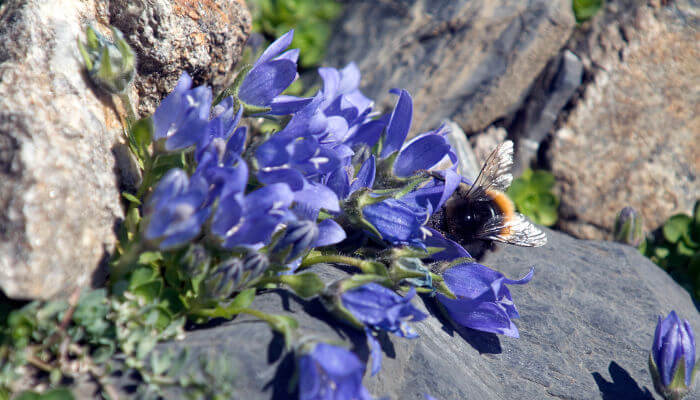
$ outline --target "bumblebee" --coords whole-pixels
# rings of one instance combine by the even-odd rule
[[[488,247],[492,241],[501,242],[520,246],[533,247],[543,246],[547,241],[545,233],[536,227],[521,214],[516,212],[513,203],[504,192],[510,185],[513,179],[510,171],[513,164],[513,141],[506,141],[501,144],[489,155],[473,185],[462,182],[455,192],[442,208],[431,220],[431,225],[460,243],[474,256],[483,253],[484,243]]]

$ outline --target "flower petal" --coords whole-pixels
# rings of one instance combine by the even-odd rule
[[[371,370],[371,376],[375,375],[380,371],[381,367],[382,355],[382,351],[381,346],[378,340],[372,333],[370,329],[366,327],[365,331],[369,345],[370,344],[372,365]]]
[[[247,104],[261,106],[270,106],[273,99],[287,89],[291,83],[295,80],[297,75],[296,64],[288,60],[282,59],[272,61],[258,65],[251,70],[243,81],[239,89],[238,96],[240,100]]]
[[[324,185],[308,182],[307,182],[301,190],[294,192],[294,201],[306,204],[319,209],[324,209],[331,212],[340,212],[340,207],[339,200],[336,194],[329,188]]]
[[[398,156],[394,165],[394,173],[400,177],[406,177],[414,175],[418,170],[427,170],[433,167],[447,155],[450,150],[450,146],[442,136],[433,134],[429,134],[418,138],[410,143],[402,149]]]
[[[410,129],[413,113],[413,108],[412,99],[409,93],[405,90],[401,89],[400,91],[392,90],[391,92],[400,96],[390,118],[387,128],[387,133],[380,157],[385,158],[394,152],[400,150]]]
[[[291,45],[292,39],[293,41],[294,30],[292,29],[280,37],[268,46],[261,56],[258,59],[253,66],[254,68],[276,57]]]
[[[327,219],[322,221],[318,224],[319,234],[316,240],[311,247],[321,247],[336,244],[342,242],[346,238],[346,234],[342,227],[338,224],[332,219]]]
[[[350,186],[350,193],[353,193],[357,190],[361,188],[369,188],[371,189],[374,183],[376,172],[376,165],[375,156],[371,155],[368,159],[364,161],[359,170],[356,177],[352,182]]]

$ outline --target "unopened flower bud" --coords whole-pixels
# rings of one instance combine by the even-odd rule
[[[620,212],[616,218],[613,234],[615,241],[637,247],[640,245],[643,239],[642,224],[642,217],[636,210],[631,207],[624,207]]]
[[[432,276],[430,271],[419,258],[411,257],[401,257],[392,261],[391,266],[391,274],[395,281],[404,281],[410,283],[412,286],[421,287],[433,288]]]
[[[210,263],[211,261],[207,251],[201,244],[195,244],[190,246],[184,256],[183,256],[181,264],[186,275],[192,278],[205,275],[208,272]]]
[[[688,392],[693,380],[695,370],[695,341],[693,332],[687,320],[680,320],[674,310],[663,320],[659,316],[649,361],[649,366],[656,391],[667,400],[678,400],[683,398]]]
[[[273,257],[279,262],[285,264],[294,260],[303,254],[312,247],[318,236],[319,230],[315,222],[306,220],[294,221],[289,223],[283,235],[275,245],[272,251]]]
[[[266,271],[269,266],[269,261],[266,255],[256,251],[251,251],[243,258],[243,269],[246,275],[244,278],[244,282],[248,282],[260,276],[264,272]]]
[[[111,93],[118,94],[123,93],[134,79],[136,60],[134,52],[125,40],[122,33],[115,28],[111,27],[113,42],[108,40],[89,25],[86,31],[87,40],[85,44],[78,41],[79,48],[90,77],[94,84]]]
[[[244,273],[242,260],[238,258],[231,258],[222,262],[215,267],[213,271],[203,282],[203,293],[205,297],[212,299],[224,299],[229,297],[235,292],[241,281]]]

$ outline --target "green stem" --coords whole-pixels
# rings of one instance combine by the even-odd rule
[[[118,95],[127,113],[127,129],[130,130],[133,124],[136,120],[136,116],[134,111],[133,106],[128,95],[128,87],[123,93]]]
[[[304,258],[299,268],[300,269],[306,268],[316,264],[327,263],[333,263],[349,265],[356,267],[366,273],[374,273],[374,268],[365,260],[347,256],[337,255],[322,255],[318,256],[315,256]]]
[[[143,198],[152,184],[155,177],[153,171],[153,167],[156,163],[158,155],[155,155],[151,157],[146,157],[144,161],[144,168],[142,176],[142,181],[137,192],[136,197],[143,202]]]
[[[125,251],[120,257],[118,262],[111,271],[111,282],[115,283],[133,269],[133,267],[138,260],[139,256],[144,249],[143,244],[141,240],[135,240],[130,242]]]

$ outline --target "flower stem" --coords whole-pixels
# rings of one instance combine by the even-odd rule
[[[299,268],[300,269],[306,268],[316,264],[325,263],[333,263],[349,265],[356,267],[366,273],[374,273],[374,267],[365,260],[347,256],[337,255],[321,255],[304,258]]]
[[[127,113],[127,130],[130,130],[132,125],[136,120],[136,116],[134,111],[133,106],[128,95],[127,91],[126,89],[123,93],[118,95]]]
[[[139,256],[143,250],[143,245],[141,240],[135,240],[130,242],[125,251],[119,258],[119,260],[110,272],[111,278],[111,282],[115,283],[129,272],[130,272],[134,265],[137,261]]]

